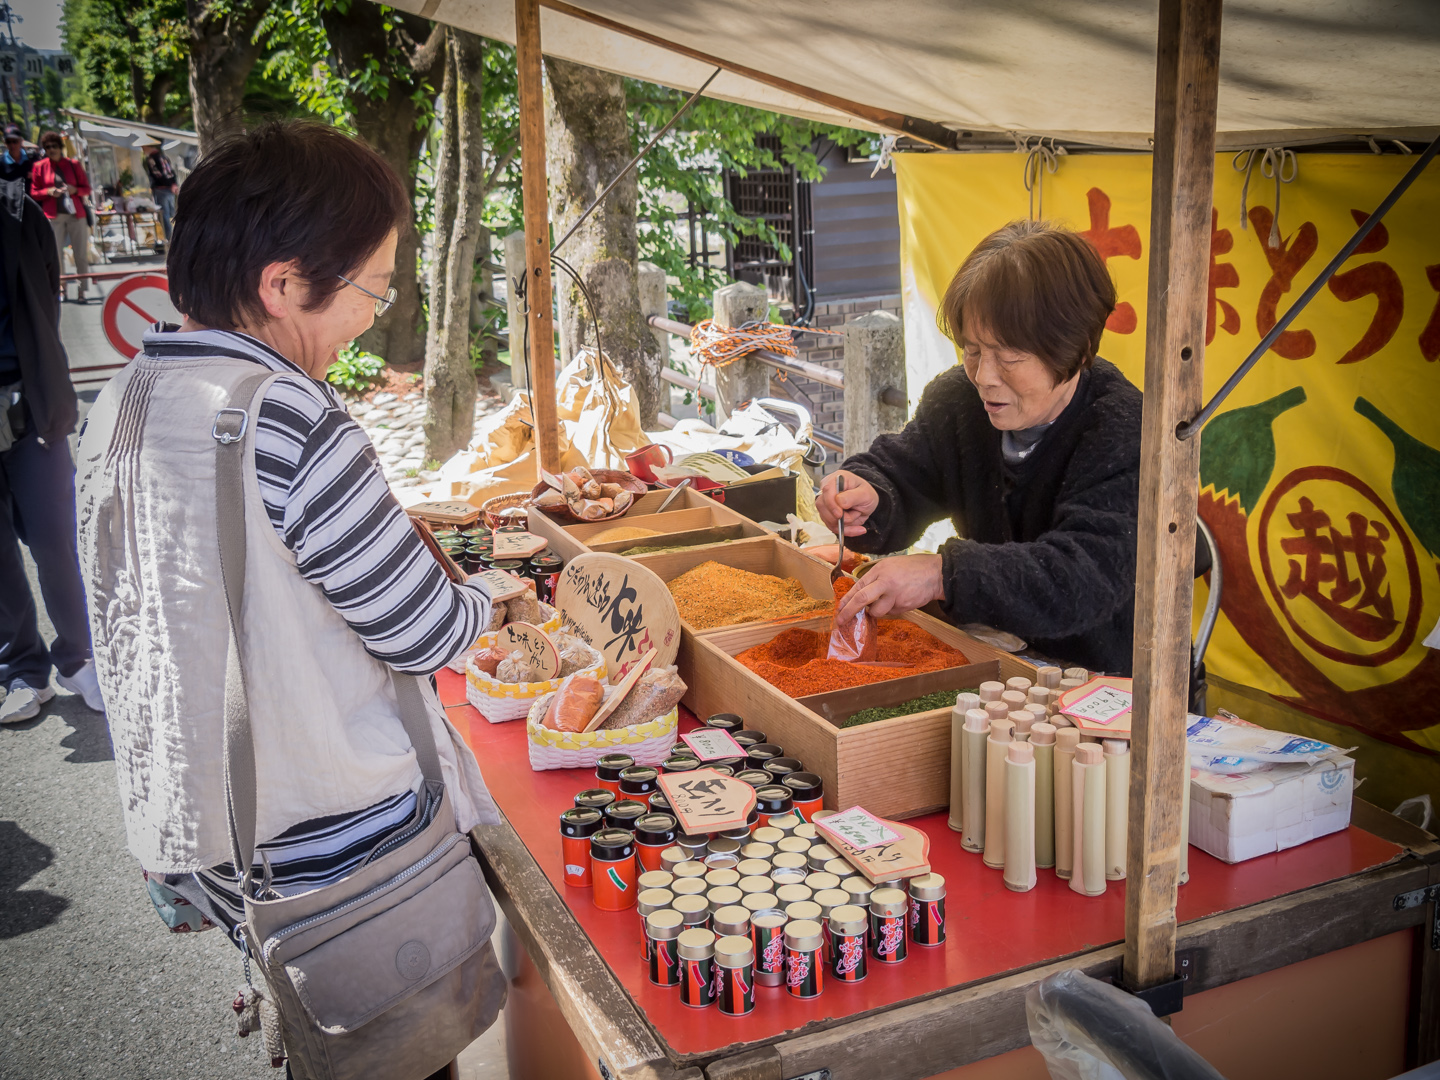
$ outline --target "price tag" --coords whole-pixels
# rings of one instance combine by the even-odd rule
[[[745,757],[745,749],[726,731],[715,728],[701,728],[691,732],[682,734],[681,739],[694,751],[700,760],[707,761],[738,757]]]
[[[525,533],[494,533],[493,538],[493,553],[495,558],[528,558],[545,549],[549,541],[539,536],[527,532]]]
[[[474,576],[484,582],[490,594],[492,601],[502,601],[517,597],[529,590],[533,590],[533,582],[519,578],[505,571],[485,570]]]
[[[885,841],[863,848],[855,848],[841,835],[826,827],[843,815],[836,815],[814,823],[835,851],[872,883],[922,875],[931,872],[928,858],[930,842],[926,834],[910,826],[877,818],[858,807],[844,813],[848,815],[857,811],[875,824],[860,824],[857,829],[857,840],[877,832],[876,825],[896,838],[892,841]]]
[[[816,826],[834,835],[856,851],[860,851],[883,844],[893,844],[902,839],[901,834],[890,827],[884,822],[858,805],[816,822]]]
[[[537,626],[521,622],[503,625],[497,635],[497,646],[507,652],[518,650],[523,651],[534,667],[538,676],[535,681],[553,680],[558,674],[561,666],[558,651],[550,637]]]
[[[684,831],[693,835],[716,832],[745,825],[756,802],[756,791],[748,784],[710,769],[698,769],[692,771],[660,775],[659,784]]]
[[[1060,697],[1059,711],[1071,719],[1083,732],[1115,738],[1126,738],[1130,737],[1133,702],[1133,683],[1131,679],[1106,676],[1099,676],[1080,687],[1068,691]]]

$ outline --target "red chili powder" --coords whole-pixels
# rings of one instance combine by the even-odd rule
[[[878,648],[875,663],[909,665],[904,667],[876,667],[827,659],[829,633],[797,628],[783,631],[770,641],[741,652],[734,658],[791,698],[884,681],[908,675],[965,665],[969,660],[962,652],[942,642],[910,621],[902,619],[880,619],[878,623]]]

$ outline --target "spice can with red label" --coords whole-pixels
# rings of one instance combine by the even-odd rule
[[[816,891],[811,899],[822,909],[820,920],[825,940],[824,960],[829,963],[833,957],[833,944],[830,926],[830,918],[836,908],[849,905],[849,895],[834,887]]]
[[[658,911],[669,908],[675,897],[670,890],[663,888],[653,888],[640,891],[636,906],[641,925],[641,946],[642,960],[649,962],[652,945],[646,930],[649,916]]]
[[[879,963],[896,964],[903,962],[908,956],[906,927],[907,901],[905,893],[898,888],[876,888],[871,895],[869,927],[870,952]]]
[[[620,753],[602,755],[597,762],[595,772],[597,787],[611,791],[619,799],[620,793],[619,781],[621,773],[635,764],[631,755]]]
[[[560,828],[562,840],[562,857],[565,884],[576,887],[590,887],[592,883],[590,848],[590,838],[603,828],[601,811],[588,807],[574,807],[563,812],[560,816]]]
[[[677,830],[675,818],[666,813],[650,813],[635,819],[634,826],[636,845],[636,856],[642,871],[666,869],[663,860],[663,853],[673,846]]]
[[[649,974],[651,982],[659,986],[676,986],[680,983],[681,967],[677,949],[677,940],[684,927],[683,918],[679,912],[666,908],[655,912],[646,919],[646,933],[649,943]]]
[[[700,928],[690,928],[682,931],[677,940],[681,969],[680,996],[682,1004],[700,1009],[714,1004],[719,990],[716,967],[714,962],[716,936],[711,930]]]
[[[648,804],[631,799],[621,799],[609,805],[604,812],[605,821],[608,828],[623,829],[633,834],[636,821],[649,813]]]
[[[536,584],[537,599],[547,604],[553,604],[555,591],[564,565],[563,560],[548,549],[529,559],[527,567],[527,574]]]
[[[715,962],[719,979],[718,1010],[723,1016],[747,1016],[754,1008],[754,961],[755,953],[752,939],[748,935],[720,936],[715,945]]]
[[[677,895],[670,906],[682,915],[686,927],[692,927],[708,929],[711,927],[711,907],[705,896],[697,894]]]
[[[766,761],[784,756],[783,748],[776,744],[770,743],[757,743],[746,747],[746,761],[748,768],[762,770]]]
[[[752,729],[743,729],[731,733],[732,738],[743,747],[747,748],[751,746],[768,742],[768,737],[764,732]]]
[[[785,979],[788,992],[794,997],[808,999],[820,996],[824,987],[823,938],[822,929],[818,922],[807,919],[788,921],[784,933],[785,955]]]
[[[868,922],[866,909],[853,905],[840,905],[831,910],[829,921],[830,941],[830,972],[838,982],[856,983],[864,981],[868,974],[867,944]]]
[[[622,829],[605,829],[591,836],[591,860],[594,901],[597,907],[610,911],[623,911],[635,905],[638,891],[638,871],[634,856],[634,839],[631,833]]]
[[[946,939],[946,888],[944,878],[940,875],[932,873],[909,880],[910,907],[909,914],[910,938],[918,945],[930,947],[943,944]]]
[[[773,777],[772,783],[782,783],[784,776],[793,773],[802,772],[803,765],[799,759],[788,757],[776,757],[766,760],[761,767]]]
[[[823,780],[818,774],[796,770],[781,776],[780,782],[792,792],[794,810],[800,814],[807,823],[812,821],[814,813],[823,808]]]
[[[633,765],[621,771],[618,782],[620,798],[634,800],[648,803],[649,795],[658,790],[658,771],[653,767],[641,765]]]
[[[751,916],[752,935],[755,942],[755,979],[760,985],[781,986],[785,982],[784,967],[784,930],[787,919],[783,911],[776,909],[760,909]]]
[[[576,807],[589,807],[603,812],[617,797],[615,792],[602,788],[592,788],[579,792],[574,799]]]

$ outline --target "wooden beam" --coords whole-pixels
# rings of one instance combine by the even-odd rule
[[[1180,811],[1187,758],[1184,721],[1187,712],[1199,452],[1198,439],[1179,441],[1176,427],[1195,413],[1201,405],[1210,241],[1222,0],[1160,0],[1153,166],[1134,637],[1135,716],[1129,814],[1124,975],[1132,989],[1152,986],[1175,978],[1176,895],[1181,837]]]
[[[851,115],[898,134],[906,135],[942,148],[955,149],[957,133],[939,123],[863,104],[802,85],[768,71],[749,67],[671,41],[594,13],[561,0],[540,0],[540,6],[716,67],[751,80]]]
[[[555,369],[546,152],[539,9],[538,0],[516,0],[516,50],[520,116],[522,183],[527,282],[530,393],[540,467],[556,474],[561,470],[555,390]],[[512,328],[512,358],[522,355],[516,328]]]

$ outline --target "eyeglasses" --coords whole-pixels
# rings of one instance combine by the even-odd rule
[[[342,275],[336,275],[338,279],[355,288],[376,300],[375,309],[377,317],[386,313],[395,302],[398,296],[398,291],[396,287],[392,286],[388,288],[384,296],[376,294]]]

